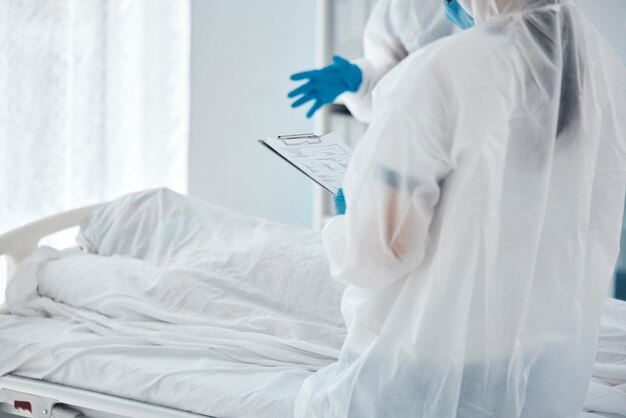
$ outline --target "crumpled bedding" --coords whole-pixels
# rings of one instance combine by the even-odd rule
[[[162,189],[128,195],[98,209],[82,224],[77,241],[81,247],[62,251],[42,247],[20,264],[7,290],[7,303],[13,315],[0,315],[0,375],[11,373],[218,417],[292,417],[293,403],[304,378],[335,361],[346,333],[339,309],[343,287],[330,279],[318,233],[242,215]],[[626,303],[608,299],[600,335],[597,360],[585,410],[594,413],[626,415]]]
[[[0,375],[11,373],[92,389],[215,416],[289,416],[300,382],[307,376],[335,359],[345,336],[345,330],[339,310],[342,286],[328,278],[328,268],[317,233],[311,231],[244,216],[165,190],[158,190],[129,195],[96,210],[81,226],[78,241],[83,250],[73,249],[59,251],[44,246],[19,265],[7,289],[7,304],[14,316],[0,319]],[[155,370],[187,376],[184,371],[198,367],[214,385],[199,384],[208,394],[194,403],[186,399],[187,383],[172,378],[169,396],[156,395],[150,386],[135,379],[146,370],[143,353],[158,353],[161,363]],[[76,357],[106,358],[109,353],[115,353],[114,361],[95,362],[97,368],[80,371]],[[137,360],[138,371],[108,370],[128,361],[128,356]],[[77,365],[68,382],[66,364]],[[82,350],[72,340],[88,340]],[[160,384],[164,380],[154,373],[148,375]],[[278,384],[280,389],[266,390],[270,382]],[[267,395],[278,392],[282,395],[277,399]],[[61,321],[63,325],[51,322],[45,318]],[[52,343],[57,348],[50,350],[45,346]],[[24,323],[16,315],[29,318]],[[46,327],[58,330],[49,334]]]
[[[599,412],[606,414],[615,414],[626,417],[626,302],[607,298],[602,319],[596,357],[594,365],[593,376],[587,395],[585,403],[585,411]]]
[[[125,336],[104,328],[95,331],[92,326],[49,318],[0,315],[0,370],[2,374],[10,372],[16,375],[117,396],[219,418],[292,417],[295,398],[303,380],[312,373],[302,368],[288,365],[272,367],[239,362],[217,352],[200,347],[155,344],[138,338]]]

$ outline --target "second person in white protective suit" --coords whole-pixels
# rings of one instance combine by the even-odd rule
[[[372,92],[379,80],[400,62],[410,54],[431,43],[454,32],[455,26],[447,20],[445,14],[441,13],[441,0],[379,0],[371,12],[364,32],[363,41],[364,56],[350,62],[336,56],[333,64],[319,70],[306,71],[292,76],[294,81],[307,80],[306,83],[290,92],[289,97],[299,97],[294,103],[294,107],[314,102],[307,116],[311,117],[321,106],[333,102],[338,97],[359,121],[369,123],[372,117]]]
[[[306,379],[296,403],[295,417],[414,418],[571,418],[579,416],[591,376],[600,316],[618,252],[626,179],[626,75],[623,65],[598,33],[569,0],[461,0],[462,11],[474,19],[476,27],[439,41],[408,57],[381,82],[374,93],[374,119],[355,153],[343,186],[347,205],[346,215],[333,218],[322,233],[333,277],[347,284],[342,306],[349,332],[338,361]]]

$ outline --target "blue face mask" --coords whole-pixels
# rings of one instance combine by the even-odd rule
[[[454,24],[464,30],[470,28],[474,25],[474,19],[468,14],[465,11],[460,5],[457,0],[444,0],[444,4],[445,12],[447,19]]]

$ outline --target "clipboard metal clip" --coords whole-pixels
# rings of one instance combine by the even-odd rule
[[[320,137],[312,133],[308,134],[303,134],[283,135],[276,137],[280,140],[287,146],[293,146],[305,144],[318,144],[322,142]]]

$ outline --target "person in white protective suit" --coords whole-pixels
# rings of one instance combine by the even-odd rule
[[[316,101],[308,115],[312,116],[320,107],[337,99],[346,105],[354,117],[361,122],[370,123],[372,115],[372,91],[380,79],[411,53],[439,39],[455,32],[455,26],[447,20],[445,14],[441,12],[441,0],[379,0],[374,7],[366,25],[363,37],[363,56],[350,62],[344,60],[339,57],[334,64],[319,70],[308,71],[291,76],[295,80],[308,80],[308,83],[292,91],[290,97],[303,96],[293,104],[295,108],[310,101]]]
[[[348,92],[340,97],[342,101],[357,120],[367,123],[372,121],[372,93],[379,80],[410,54],[435,41],[455,32],[455,26],[445,18],[445,14],[441,12],[441,0],[381,0],[374,6],[365,28],[363,40],[363,56],[352,61],[362,70],[362,80],[358,90],[353,93]]]
[[[349,331],[338,361],[307,378],[296,401],[295,417],[530,418],[578,417],[590,380],[602,307],[617,256],[626,181],[626,70],[608,45],[569,0],[459,0],[464,11],[475,20],[474,28],[440,40],[409,57],[384,78],[374,92],[374,119],[356,151],[343,184],[347,207],[345,215],[331,219],[322,234],[333,277],[348,284],[341,306]]]

